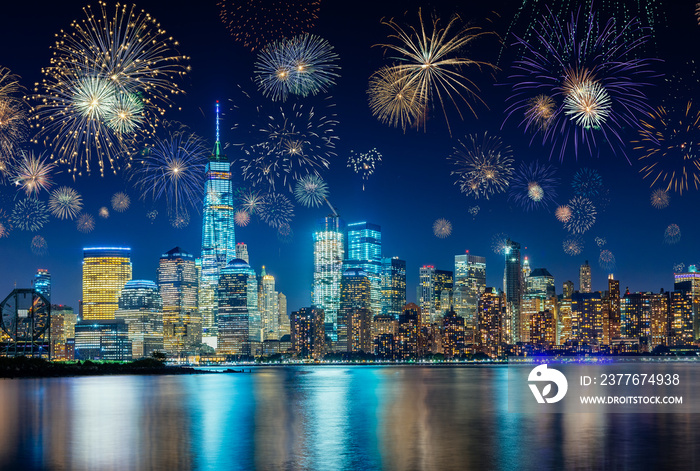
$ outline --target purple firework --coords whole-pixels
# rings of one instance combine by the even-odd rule
[[[550,165],[542,165],[538,162],[534,162],[529,165],[521,163],[518,171],[511,182],[509,191],[508,200],[521,206],[527,211],[543,208],[548,208],[550,204],[554,203],[557,196],[556,189],[559,183],[559,179],[555,177],[555,168]]]
[[[621,136],[623,127],[639,128],[638,116],[650,111],[644,91],[648,80],[653,77],[652,67],[653,59],[634,59],[646,39],[637,20],[631,20],[620,27],[611,20],[604,24],[592,10],[582,14],[580,10],[565,24],[551,12],[540,21],[528,39],[516,38],[516,43],[525,50],[522,59],[515,61],[510,76],[513,91],[505,119],[516,119],[526,131],[533,132],[532,140],[541,133],[543,145],[551,145],[550,157],[558,152],[561,161],[569,149],[573,148],[574,155],[578,156],[579,148],[584,147],[591,155],[598,154],[597,143],[607,143],[613,153],[625,155],[626,140]]]

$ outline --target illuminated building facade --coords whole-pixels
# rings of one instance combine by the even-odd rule
[[[340,286],[345,255],[345,245],[344,222],[336,215],[331,215],[319,221],[316,230],[313,234],[314,250],[314,270],[312,304],[323,310],[326,324],[326,331],[334,342],[337,338],[336,330],[338,309],[340,301]]]
[[[530,321],[530,329],[529,342],[540,347],[545,350],[556,344],[557,325],[555,313],[552,310],[546,309],[534,313]]]
[[[479,298],[486,286],[486,261],[485,257],[468,254],[455,255],[454,308],[457,314],[464,318],[467,338],[466,341],[471,344],[474,340],[474,335],[478,321],[477,315]]]
[[[213,152],[206,166],[205,185],[204,191],[201,260],[201,277],[199,281],[199,297],[198,304],[202,319],[202,335],[210,340],[216,337],[217,321],[216,323],[217,305],[216,296],[220,271],[232,260],[236,258],[233,192],[232,188],[230,163],[225,155],[221,153],[221,147],[219,131],[219,105],[217,101],[216,108],[216,140]]]
[[[248,249],[246,244],[242,242],[238,242],[240,243],[236,243],[236,258],[238,258],[245,261],[246,263],[250,264],[249,257]]]
[[[424,265],[419,272],[419,300],[422,318],[421,323],[425,325],[431,324],[437,322],[444,312],[450,308],[450,304],[452,300],[454,280],[452,271],[440,270],[431,265]]]
[[[218,329],[217,353],[224,354],[248,356],[252,354],[251,347],[251,339],[258,342],[260,326],[256,321],[258,309],[257,300],[257,279],[254,271],[249,264],[241,259],[234,259],[221,271],[218,288],[218,309],[219,313],[217,317]]]
[[[593,345],[601,345],[603,342],[603,320],[602,299],[599,292],[591,293],[574,292],[571,299],[572,339],[582,344]]]
[[[150,280],[131,280],[124,285],[119,298],[119,306],[115,314],[115,319],[121,319],[127,324],[128,338],[131,342],[133,358],[149,357],[153,351],[163,351],[164,347],[163,334],[163,302],[157,284]]]
[[[648,342],[651,334],[652,293],[640,292],[638,293],[626,293],[621,300],[621,332],[622,338],[644,342]]]
[[[582,293],[592,293],[592,281],[591,268],[588,261],[586,259],[585,263],[580,266],[579,275],[579,291]]]
[[[75,326],[75,343],[74,352],[76,360],[101,360],[124,361],[132,360],[132,350],[131,343],[128,338],[128,327],[122,319],[114,319],[106,320],[85,320],[78,322]]]
[[[275,289],[275,278],[265,272],[265,268],[263,265],[259,282],[259,298],[258,300],[263,340],[278,340],[281,336],[279,330],[280,323],[279,306],[279,297],[278,293]]]
[[[611,273],[608,277],[608,290],[607,299],[609,307],[609,332],[610,340],[618,339],[621,338],[621,315],[620,308],[621,303],[620,298],[620,287],[619,280],[615,280]]]
[[[480,296],[478,308],[477,343],[479,350],[492,357],[500,356],[503,340],[503,330],[502,328],[503,320],[506,314],[504,307],[505,302],[503,293],[499,293],[497,289],[490,287],[486,287]]]
[[[279,325],[279,332],[280,338],[286,335],[290,335],[290,320],[288,312],[286,295],[280,292],[278,293]]]
[[[669,293],[669,325],[668,329],[669,335],[668,345],[673,346],[691,345],[694,339],[693,328],[693,299],[692,294],[680,291],[674,291]]]
[[[421,308],[413,303],[408,303],[403,309],[398,321],[398,332],[395,341],[395,349],[397,358],[403,360],[413,359],[417,358],[419,354],[421,323]]]
[[[397,319],[400,314],[403,307],[406,303],[406,262],[396,257],[386,257],[382,259],[382,271],[381,312],[382,315],[390,315]]]
[[[295,353],[301,357],[308,358],[306,357],[321,358],[325,353],[325,315],[323,309],[316,307],[308,307],[292,312],[290,317],[291,323],[291,347]]]
[[[692,299],[693,313],[693,331],[694,339],[700,339],[700,275],[695,265],[690,265],[687,273],[678,273],[674,274],[674,291],[679,291],[684,292],[690,295]]]
[[[119,294],[124,286],[132,277],[132,267],[130,259],[131,248],[109,247],[92,247],[83,249],[82,281],[82,320],[107,320],[114,319],[114,314],[118,307]]]
[[[446,358],[454,358],[464,355],[465,351],[465,319],[459,315],[452,309],[447,312],[443,319],[443,327],[442,346],[443,352]]]
[[[503,290],[505,297],[505,306],[506,314],[505,321],[502,326],[503,336],[504,343],[514,344],[520,341],[519,335],[521,331],[520,323],[520,309],[523,292],[523,277],[521,263],[520,244],[508,239],[503,250],[505,263],[504,274]]]
[[[51,359],[56,360],[74,360],[73,356],[66,347],[69,339],[74,339],[74,328],[77,321],[77,314],[75,314],[72,307],[61,305],[52,305],[51,308]]]
[[[392,315],[386,315],[382,314],[374,317],[372,325],[372,333],[374,348],[374,354],[382,359],[393,359],[395,351],[395,340],[398,330],[398,318]]]
[[[347,257],[344,263],[344,269],[357,268],[364,270],[370,283],[370,308],[374,316],[380,314],[382,305],[382,258],[381,229],[379,225],[365,222],[347,224]]]
[[[197,273],[193,255],[185,251],[178,246],[160,256],[158,271],[158,284],[163,306],[163,333],[164,349],[168,354],[178,355],[182,353],[194,352],[202,342],[202,318],[197,306]]]
[[[45,297],[47,301],[51,302],[51,276],[47,269],[38,269],[32,281],[33,288]]]
[[[353,327],[358,327],[353,321],[359,321],[362,313],[364,313],[370,309],[371,301],[371,283],[366,273],[362,270],[358,268],[352,268],[344,271],[341,279],[340,300],[337,318],[337,334],[336,349],[339,351],[353,351],[353,342],[356,332],[353,332]]]

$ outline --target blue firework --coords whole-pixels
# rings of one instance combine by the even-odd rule
[[[559,179],[555,177],[556,170],[553,166],[545,164],[542,165],[536,161],[528,165],[521,163],[519,169],[511,182],[509,191],[508,200],[521,206],[527,211],[543,208],[548,208],[550,204],[554,203],[557,196],[556,188],[559,183]]]
[[[603,188],[603,179],[597,171],[587,168],[581,168],[574,176],[571,185],[576,195],[592,199],[601,195]]]

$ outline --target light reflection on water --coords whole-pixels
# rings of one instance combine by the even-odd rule
[[[695,445],[700,437],[700,415],[551,414],[527,415],[507,413],[506,368],[374,367],[309,367],[252,368],[253,373],[169,376],[124,376],[7,380],[0,380],[0,469],[164,469],[344,469],[355,470],[378,469],[600,469],[605,467],[635,469],[692,469],[700,466]]]

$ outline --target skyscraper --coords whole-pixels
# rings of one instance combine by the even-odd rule
[[[477,325],[477,314],[479,298],[486,286],[486,261],[485,257],[468,254],[455,255],[455,275],[454,298],[454,307],[457,314],[465,319],[466,342],[470,344],[473,340],[473,335]]]
[[[344,264],[344,268],[358,268],[363,270],[366,274],[371,286],[369,307],[372,311],[372,315],[381,314],[382,269],[381,230],[380,225],[364,222],[348,224],[347,229],[348,251],[347,258]]]
[[[245,261],[246,263],[250,263],[248,250],[247,246],[248,245],[243,242],[240,242],[236,243],[236,257],[240,259]]]
[[[51,302],[51,276],[47,269],[41,269],[40,267],[37,271],[32,281],[33,288],[37,291],[44,296],[49,303]]]
[[[603,325],[602,300],[599,292],[593,293],[574,292],[572,296],[572,339],[584,344],[591,345],[598,345],[602,344],[603,338]]]
[[[323,356],[325,352],[325,321],[323,309],[315,307],[302,308],[293,312],[290,317],[291,323],[291,340],[292,348],[300,357],[310,357],[319,358]]]
[[[609,305],[609,334],[610,340],[621,338],[620,297],[620,289],[619,280],[615,280],[612,274],[609,274],[608,279],[608,295],[607,297]]]
[[[579,291],[582,293],[591,293],[592,290],[591,268],[587,259],[584,264],[580,266],[579,277]]]
[[[477,339],[479,350],[488,355],[493,357],[501,355],[503,339],[503,320],[505,316],[504,303],[504,295],[495,288],[490,287],[486,287],[484,291],[480,296],[478,310]]]
[[[450,304],[452,300],[454,280],[452,271],[444,270],[440,270],[431,265],[424,265],[419,272],[419,300],[421,311],[421,323],[427,325],[436,322],[441,315],[450,308]]]
[[[263,340],[278,340],[281,336],[279,332],[279,317],[278,294],[275,288],[275,278],[265,272],[265,268],[263,265],[259,282],[259,297],[258,301],[261,320],[261,326],[263,334]]]
[[[280,330],[279,334],[281,339],[285,335],[290,335],[290,320],[287,307],[287,300],[286,295],[280,292],[278,296],[279,328]]]
[[[202,262],[201,276],[199,288],[199,308],[202,318],[203,337],[216,337],[216,321],[217,301],[216,296],[220,271],[232,260],[236,258],[236,253],[233,197],[230,167],[230,163],[225,155],[221,153],[221,147],[219,129],[219,104],[217,100],[216,107],[216,140],[213,152],[206,167],[203,209],[203,217],[201,258]]]
[[[119,295],[126,282],[132,278],[132,267],[130,259],[130,248],[110,247],[91,247],[83,249],[82,284],[82,320],[114,319],[114,314],[118,306]]]
[[[396,257],[389,258],[387,257],[382,259],[382,306],[381,310],[383,315],[390,315],[397,319],[406,303],[406,262]]]
[[[197,307],[197,285],[195,261],[193,255],[185,251],[178,246],[160,256],[158,271],[158,285],[162,299],[163,307],[163,328],[164,348],[166,352],[173,354],[192,352],[202,343],[202,318]]]
[[[505,296],[506,324],[502,326],[505,343],[514,344],[520,341],[519,334],[521,329],[520,324],[520,309],[523,291],[523,284],[520,249],[520,244],[508,239],[504,249],[505,266],[504,273],[504,292]]]
[[[149,357],[153,351],[160,351],[164,350],[163,337],[163,303],[157,284],[150,280],[130,280],[125,285],[121,292],[119,299],[119,307],[115,313],[115,319],[123,319],[127,326],[128,338],[131,343],[133,358]]]
[[[251,337],[259,342],[259,333],[254,332],[260,327],[256,325],[258,288],[254,270],[244,261],[240,259],[233,259],[220,273],[218,289],[218,314],[217,318],[218,330],[217,352],[223,354],[242,355],[247,356],[251,354]]]
[[[317,230],[313,233],[314,251],[314,271],[312,304],[316,307],[323,309],[326,326],[326,332],[334,341],[338,338],[336,333],[337,315],[340,298],[340,287],[345,251],[345,244],[344,224],[340,218],[335,214],[318,221]]]
[[[362,270],[358,268],[351,268],[344,271],[341,280],[340,302],[337,319],[337,350],[342,351],[356,351],[353,345],[357,343],[353,341],[359,324],[355,322],[360,320],[367,316],[371,319],[370,309],[371,301],[371,283],[366,273]],[[368,345],[363,344],[366,348]]]
[[[696,265],[690,265],[687,273],[678,273],[674,274],[674,291],[680,291],[686,293],[691,296],[693,316],[693,333],[694,339],[700,338],[700,272],[697,272]]]

